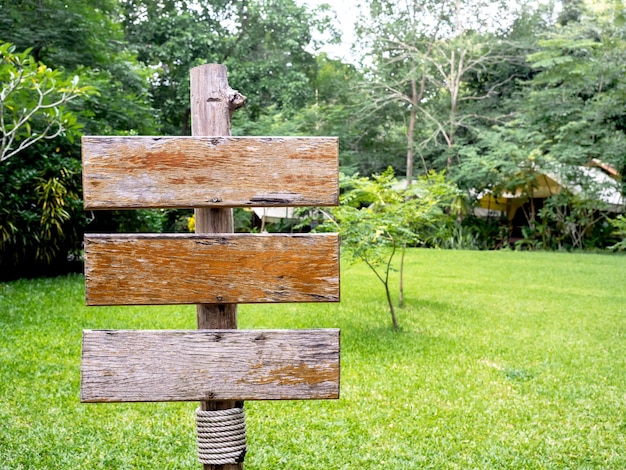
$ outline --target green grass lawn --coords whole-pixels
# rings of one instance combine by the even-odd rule
[[[393,333],[381,285],[362,265],[342,266],[342,304],[258,305],[239,306],[239,328],[298,328],[339,327],[342,331],[341,399],[329,401],[247,402],[248,448],[245,469],[357,469],[361,468],[508,469],[626,469],[626,256],[587,254],[413,250],[408,254],[406,270],[406,308],[397,310],[402,331]],[[196,459],[193,403],[127,404],[79,404],[81,329],[195,329],[195,307],[84,307],[82,276],[56,278],[0,284],[0,468],[13,469],[160,469],[201,468]]]

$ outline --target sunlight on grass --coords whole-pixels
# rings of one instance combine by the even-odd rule
[[[245,469],[294,468],[430,468],[459,469],[626,468],[626,257],[584,254],[412,250],[407,257],[406,307],[398,311],[401,332],[393,333],[381,285],[363,266],[343,264],[341,304],[240,305],[239,328],[341,328],[342,364],[340,401],[247,402],[249,449]],[[86,329],[195,329],[195,307],[83,307],[83,279],[79,275],[55,279],[22,281],[0,284],[0,468],[200,468],[196,456],[192,403],[128,404],[79,404],[81,330]]]

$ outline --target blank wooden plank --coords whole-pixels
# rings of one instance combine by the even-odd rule
[[[129,234],[99,235],[85,235],[86,305],[131,305],[296,302],[339,302],[339,240],[337,234],[274,234],[270,235],[246,234]]]
[[[338,204],[338,139],[332,137],[104,137],[84,136],[82,142],[84,203],[86,209],[102,209],[196,207],[328,206]]]
[[[187,401],[218,400],[315,399],[339,398],[340,352],[340,334],[338,329],[320,330],[237,330],[143,331],[87,330],[83,332],[83,345],[81,375],[81,402]]]

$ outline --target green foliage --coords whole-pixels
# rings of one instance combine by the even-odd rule
[[[583,195],[576,195],[567,190],[562,190],[559,194],[552,196],[546,200],[544,206],[539,212],[542,228],[541,233],[544,248],[561,249],[565,247],[570,247],[575,249],[592,248],[603,248],[600,246],[586,246],[587,239],[593,241],[592,235],[595,229],[606,224],[606,213],[599,210],[598,202]]]
[[[0,39],[14,43],[19,50],[31,47],[36,62],[43,62],[50,66],[67,70],[73,70],[96,63],[102,64],[111,60],[111,53],[119,48],[120,30],[116,24],[117,0],[75,0],[68,2],[61,0],[0,0],[0,4],[3,14],[0,18]]]
[[[245,113],[235,113],[233,117],[233,132],[237,135],[286,135],[337,136],[339,140],[339,156],[341,170],[347,174],[359,173],[365,175],[383,172],[389,165],[397,170],[403,166],[403,144],[397,141],[402,138],[402,127],[397,124],[398,114],[389,107],[376,113],[363,112],[365,104],[370,95],[354,91],[355,83],[361,83],[364,75],[355,67],[329,58],[324,54],[317,56],[317,74],[312,83],[314,87],[314,99],[296,112],[292,110],[281,110],[276,104],[266,108],[254,121]]]
[[[626,218],[622,214],[613,219],[609,221],[613,229],[613,234],[618,240],[618,242],[611,246],[610,249],[616,251],[626,251]]]
[[[523,109],[526,121],[532,130],[540,133],[544,151],[557,161],[572,164],[585,164],[593,158],[597,158],[620,169],[625,165],[623,149],[626,144],[626,116],[623,111],[626,98],[626,89],[623,83],[623,69],[626,58],[626,42],[621,30],[599,16],[587,16],[579,22],[572,22],[539,42],[540,50],[529,56],[530,63],[538,72],[530,83],[527,105]]]
[[[65,74],[79,76],[82,84],[94,87],[99,93],[73,100],[69,107],[83,126],[85,133],[105,135],[130,133],[153,134],[157,132],[158,126],[150,102],[148,82],[151,72],[136,61],[135,55],[124,38],[124,33],[119,22],[119,6],[117,0],[76,0],[69,3],[61,0],[0,0],[4,14],[0,18],[0,39],[14,43],[18,50],[30,48],[35,61],[44,63],[54,69],[63,70]]]
[[[384,286],[388,305],[394,329],[399,329],[390,292],[390,276],[394,257],[398,250],[403,250],[408,246],[414,246],[423,241],[422,234],[425,228],[446,217],[446,210],[458,194],[458,190],[445,181],[444,173],[432,173],[420,178],[408,187],[396,179],[392,168],[371,178],[356,176],[348,177],[342,174],[340,182],[341,191],[340,206],[331,210],[332,218],[326,220],[319,230],[339,230],[344,251],[352,260],[364,262]]]
[[[0,169],[2,199],[0,203],[0,264],[4,276],[47,274],[79,268],[72,263],[80,258],[80,244],[86,220],[82,209],[80,179],[80,148],[73,139],[81,134],[157,134],[158,126],[148,96],[148,70],[139,65],[123,39],[123,32],[117,21],[117,0],[74,1],[69,3],[56,0],[0,0],[3,13],[0,17],[0,40],[15,43],[13,47],[4,43],[1,47],[4,58],[13,55],[12,64],[1,63],[2,101],[11,107],[4,106],[3,139],[7,140],[21,117],[25,119],[14,138],[23,144],[18,157],[6,161]],[[41,103],[43,114],[28,114],[33,108]],[[15,84],[20,86],[8,94],[9,87]],[[144,221],[138,221],[133,229],[140,228]],[[43,131],[47,128],[49,132],[45,140]],[[27,50],[17,55],[14,50]]]
[[[102,233],[112,232],[131,233],[159,233],[165,231],[165,227],[167,223],[169,211],[157,209],[139,209],[137,210],[126,210],[100,211],[91,213],[91,217],[88,223],[87,230],[91,232]]]
[[[417,235],[410,229],[407,217],[409,209],[404,205],[405,197],[391,168],[384,173],[368,178],[356,176],[348,177],[342,175],[341,186],[343,190],[339,207],[332,212],[341,228],[342,241],[352,258],[365,260],[373,266],[378,266],[384,263],[388,256],[380,249],[389,247],[396,248],[405,244],[411,244],[417,242]]]
[[[471,215],[463,216],[461,221],[454,217],[450,217],[432,225],[430,229],[426,231],[425,246],[444,249],[467,250],[491,250],[504,248],[508,242],[509,222],[504,218],[481,218]]]
[[[231,2],[221,1],[180,2],[164,1],[124,0],[120,2],[125,39],[136,52],[138,61],[150,70],[149,91],[153,108],[157,110],[162,127],[162,132],[166,135],[184,135],[190,133],[189,113],[189,70],[194,66],[203,63],[222,63],[224,59],[221,49],[228,34],[225,23],[234,21],[237,9]]]
[[[293,115],[296,111],[314,100],[314,90],[311,83],[315,76],[316,58],[306,49],[312,38],[311,34],[314,26],[314,20],[305,7],[299,6],[294,0],[259,0],[248,4],[244,14],[238,15],[239,26],[237,38],[232,43],[232,47],[224,57],[232,78],[232,82],[249,98],[244,111],[254,120],[270,106],[275,106],[288,115]]]
[[[15,52],[15,45],[0,41],[0,163],[43,139],[51,140],[64,133],[71,143],[80,126],[77,122],[75,116],[65,108],[71,100],[94,92],[93,87],[78,87],[79,77],[67,78],[58,70],[54,70],[36,61],[31,54],[31,48],[19,54]]]
[[[504,12],[510,8],[509,2],[495,1],[422,1],[399,4],[391,1],[369,1],[370,15],[361,18],[357,30],[361,40],[369,47],[367,80],[364,89],[371,100],[366,112],[385,113],[391,104],[401,118],[396,121],[402,129],[407,178],[412,178],[414,168],[422,168],[425,174],[432,169],[446,168],[451,176],[453,168],[462,165],[460,148],[472,144],[477,129],[488,126],[501,118],[500,108],[502,99],[512,93],[514,79],[524,72],[523,59],[524,42],[507,37],[507,30],[496,25],[499,16],[507,16]]]
[[[110,135],[189,134],[189,68],[207,62],[225,63],[229,69],[229,83],[249,98],[246,108],[234,115],[233,132],[237,135],[338,135],[341,169],[345,174],[382,175],[390,165],[398,175],[408,169],[409,158],[416,160],[411,176],[447,166],[447,176],[464,189],[500,193],[520,190],[532,198],[539,171],[550,164],[583,165],[595,157],[626,173],[626,116],[624,8],[621,2],[610,2],[589,10],[584,2],[567,1],[557,19],[553,6],[501,1],[420,1],[401,5],[385,0],[368,1],[357,26],[359,41],[352,66],[316,53],[315,29],[334,37],[328,6],[313,12],[294,0],[0,0],[0,41],[13,43],[35,73],[52,74],[58,90],[83,89],[84,93],[54,110],[49,110],[18,127],[22,143],[46,129],[52,118],[64,117],[66,130],[50,141],[38,141],[20,152],[22,163],[2,169],[2,178],[14,185],[0,188],[4,196],[18,185],[30,194],[6,196],[0,204],[0,232],[5,248],[16,239],[49,240],[51,247],[39,246],[39,261],[74,257],[73,233],[81,233],[86,219],[80,210],[69,210],[80,197],[80,188],[65,184],[67,168],[78,178],[79,147],[70,140],[83,133]],[[405,244],[486,249],[500,247],[503,224],[480,222],[449,207],[430,224],[415,221],[391,236],[379,227],[380,250],[389,252]],[[538,210],[528,211],[527,243],[548,248],[596,247],[607,245],[607,224],[584,222],[595,218],[592,208],[584,209],[577,197],[563,205],[563,200],[548,200],[540,218]],[[89,214],[90,230],[105,227],[109,231],[186,230],[188,214],[180,211],[137,211]],[[9,111],[20,112],[31,98],[16,92],[6,95]],[[43,175],[36,160],[41,156],[59,166]],[[2,255],[5,261],[30,250],[12,249]],[[5,140],[15,119],[4,113]],[[239,213],[241,226],[250,229],[248,214]],[[5,72],[0,81],[5,88],[12,80]],[[361,223],[377,227],[374,215]],[[581,230],[571,234],[572,220]],[[61,128],[51,127],[50,137]],[[71,79],[78,75],[80,87]]]
[[[424,241],[422,231],[446,215],[446,211],[459,194],[457,189],[446,181],[443,173],[431,173],[419,178],[407,188],[406,183],[396,179],[393,169],[389,168],[384,173],[375,175],[371,178],[341,175],[341,193],[340,206],[332,211],[336,221],[341,228],[342,239],[345,243],[346,251],[355,259],[366,259],[375,266],[383,264],[387,257],[380,249],[389,247],[414,246]]]
[[[581,169],[593,160],[609,164],[622,173],[625,168],[626,120],[624,113],[626,95],[622,79],[626,53],[623,28],[616,25],[607,9],[594,13],[577,9],[577,19],[569,18],[564,26],[545,32],[537,44],[536,50],[528,56],[528,62],[534,73],[508,101],[513,110],[510,121],[479,131],[474,145],[463,150],[465,164],[455,176],[463,187],[492,191],[495,195],[518,192],[532,200],[538,174],[556,170],[564,174],[568,188],[579,188],[576,194],[565,192],[547,199],[541,212],[532,210],[527,214],[528,227],[520,245],[543,249],[596,248],[606,246],[608,233],[601,197],[603,188],[588,177]],[[613,183],[609,181],[605,184],[613,191]]]
[[[78,200],[77,195],[63,183],[68,179],[72,176],[67,168],[63,168],[58,176],[54,176],[46,178],[39,178],[35,191],[37,198],[38,206],[41,207],[40,230],[40,238],[42,242],[47,240],[49,243],[42,243],[37,247],[36,258],[45,260],[47,263],[51,263],[59,251],[59,245],[65,237],[63,225],[71,219],[70,213],[65,206],[68,200]]]
[[[189,71],[193,66],[212,62],[225,64],[229,71],[229,83],[248,98],[246,108],[238,113],[253,121],[257,121],[263,116],[278,113],[293,116],[298,109],[313,101],[314,91],[311,82],[315,76],[315,57],[306,49],[311,41],[311,30],[319,23],[307,10],[292,0],[260,0],[235,2],[220,0],[182,1],[148,1],[122,0],[121,4],[123,24],[127,40],[138,52],[138,60],[151,70],[150,84],[153,107],[159,111],[165,134],[189,134]]]
[[[0,168],[0,270],[3,278],[13,278],[18,276],[57,272],[69,269],[76,269],[75,263],[79,260],[82,238],[82,227],[85,221],[82,209],[81,192],[80,162],[71,157],[71,149],[63,148],[44,147],[38,144],[38,149],[43,154],[7,160]]]
[[[488,190],[498,196],[504,193],[520,193],[532,203],[527,216],[527,241],[534,240],[534,247],[600,247],[606,245],[607,227],[589,191],[590,185],[582,174],[569,180],[572,187],[579,186],[588,194],[568,199],[569,208],[552,198],[542,213],[548,220],[542,221],[533,200],[540,174],[555,165],[576,169],[595,159],[611,165],[623,174],[625,169],[626,126],[623,79],[626,47],[623,24],[624,7],[620,2],[596,5],[592,11],[584,2],[567,2],[557,25],[552,7],[505,2],[463,2],[418,2],[400,6],[388,1],[367,2],[370,9],[360,22],[358,32],[371,53],[365,89],[372,104],[367,110],[387,120],[390,102],[400,109],[391,119],[402,132],[385,134],[394,142],[393,153],[396,159],[402,155],[397,145],[404,144],[408,171],[410,158],[415,158],[415,168],[448,168],[448,175],[470,194]],[[472,228],[450,219],[431,240],[433,245],[471,247],[494,246],[494,242],[482,242]],[[492,12],[502,7],[513,13],[511,24],[501,23],[496,27],[493,13],[481,16],[484,6],[489,3]]]

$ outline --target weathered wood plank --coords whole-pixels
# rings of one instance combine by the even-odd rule
[[[243,234],[116,234],[110,235],[94,234],[85,236],[86,305],[150,305],[165,304],[303,302],[339,302],[339,240],[337,234],[279,234],[265,235]]]
[[[338,204],[338,139],[333,137],[104,137],[84,136],[82,142],[84,203],[86,209],[159,208],[179,207],[325,206]]]
[[[340,355],[340,334],[338,329],[319,330],[247,330],[138,331],[90,330],[83,331],[82,373],[81,378],[81,402],[186,401],[219,400],[304,399],[330,399],[339,397]]]

